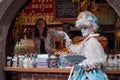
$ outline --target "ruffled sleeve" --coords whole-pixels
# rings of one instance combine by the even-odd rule
[[[66,39],[66,41],[65,45],[71,53],[77,54],[81,54],[81,53],[83,49],[83,43],[81,42],[80,44],[76,45],[72,43],[72,41],[67,34],[63,32],[64,36],[65,37],[63,37],[65,41]]]
[[[78,45],[72,44],[72,40],[70,39],[66,41],[66,46],[69,50],[71,53],[80,55],[81,53],[82,55],[83,47],[83,43],[82,42],[79,44]]]

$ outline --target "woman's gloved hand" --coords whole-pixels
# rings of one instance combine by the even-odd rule
[[[65,40],[66,40],[70,39],[68,35],[63,31],[59,31],[59,35]]]

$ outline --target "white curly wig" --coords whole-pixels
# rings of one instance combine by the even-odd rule
[[[85,12],[81,12],[78,16],[76,21],[75,26],[80,29],[82,26],[92,27],[93,29],[93,31],[95,31],[99,28],[98,24],[98,20],[95,15],[94,16],[91,12],[87,11],[83,11]]]

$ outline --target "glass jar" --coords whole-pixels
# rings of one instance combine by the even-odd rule
[[[48,60],[48,64],[49,68],[59,68],[59,58],[57,56],[53,55],[51,55]]]

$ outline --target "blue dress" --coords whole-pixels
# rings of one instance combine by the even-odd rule
[[[108,80],[105,75],[100,68],[98,68],[91,70],[85,72],[82,68],[77,70],[76,70],[74,74],[73,75],[70,80]],[[87,76],[86,77],[86,75],[87,75]],[[88,76],[89,76],[89,77],[88,78]]]

